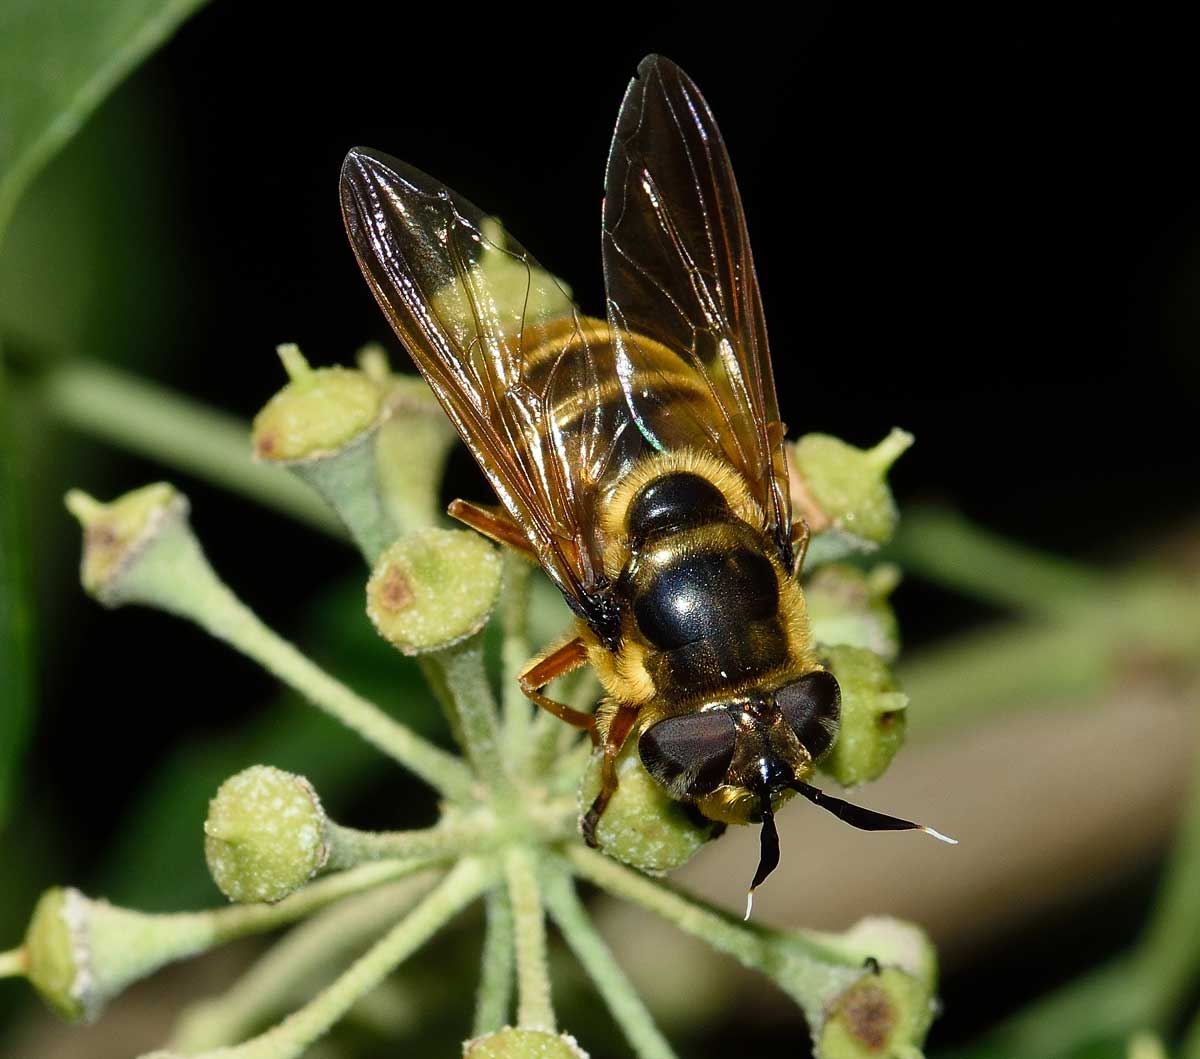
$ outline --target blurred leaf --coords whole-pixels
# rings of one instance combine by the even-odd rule
[[[33,697],[32,660],[32,627],[29,586],[30,578],[26,527],[23,519],[24,505],[19,494],[20,484],[16,469],[16,446],[12,444],[10,420],[3,402],[4,380],[0,373],[0,827],[8,815],[20,761],[29,733]]]
[[[0,8],[0,96],[6,108],[0,124],[0,234],[6,225],[17,200],[33,175],[72,135],[118,82],[171,34],[183,20],[202,5],[201,0],[23,0],[7,0]]]

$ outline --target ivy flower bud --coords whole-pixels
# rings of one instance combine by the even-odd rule
[[[840,730],[832,748],[818,766],[843,786],[850,787],[879,778],[885,771],[904,741],[908,696],[900,690],[885,660],[871,650],[847,645],[823,647],[821,654],[840,684],[842,700]]]
[[[802,437],[789,449],[792,460],[792,499],[797,512],[805,518],[815,535],[809,551],[809,562],[818,563],[855,551],[868,551],[889,540],[895,531],[898,515],[885,475],[896,459],[913,443],[912,435],[894,428],[889,435],[873,448],[864,451],[830,435],[810,434]]]
[[[607,854],[640,870],[656,874],[666,873],[683,865],[713,836],[714,824],[701,819],[687,806],[669,796],[641,765],[635,740],[629,740],[615,763],[619,784],[597,825],[595,836],[600,848]],[[603,754],[598,752],[592,755],[579,787],[579,807],[581,815],[589,809],[600,789]]]
[[[869,970],[833,1001],[820,1031],[817,1052],[823,1059],[878,1059],[881,1055],[899,1059],[920,1059],[922,1053],[920,1049],[936,1012],[936,1002],[928,986],[916,977],[897,968],[885,967],[878,970]]]
[[[498,1031],[466,1042],[463,1046],[463,1059],[589,1059],[588,1055],[569,1034],[555,1034],[549,1031],[506,1027]]]
[[[384,408],[384,389],[365,372],[340,366],[312,369],[295,344],[282,344],[276,348],[291,381],[263,407],[254,420],[252,432],[253,451],[257,459],[284,463],[321,458],[339,450],[371,429],[377,422]]]
[[[370,372],[337,366],[313,370],[294,344],[277,347],[291,381],[267,403],[254,420],[252,442],[256,458],[284,465],[324,498],[343,523],[369,561],[373,561],[398,532],[380,492],[377,468],[376,443],[379,426],[390,415],[385,386]]]
[[[210,802],[205,826],[205,854],[210,873],[221,892],[234,902],[277,902],[307,883],[324,866],[329,856],[328,822],[317,793],[306,779],[273,767],[257,765],[226,779]]]
[[[215,930],[204,916],[178,915],[153,915],[120,908],[88,897],[74,888],[53,888],[44,893],[36,906],[28,928],[23,947],[26,976],[48,1005],[64,1018],[73,1022],[94,1022],[106,1005],[130,984],[171,961],[202,951],[212,943]]]
[[[367,613],[381,636],[406,655],[418,655],[441,650],[465,640],[484,627],[497,601],[501,585],[501,559],[496,549],[482,537],[470,531],[426,529],[403,536],[381,555],[367,584]]]
[[[115,607],[136,597],[137,571],[141,559],[159,543],[186,531],[188,504],[186,498],[167,483],[155,483],[130,492],[107,504],[102,503],[80,490],[70,490],[65,497],[66,508],[81,522],[84,532],[81,580],[86,591],[106,606]]]
[[[892,564],[882,564],[867,573],[845,563],[834,563],[818,569],[807,581],[804,588],[805,599],[814,639],[821,645],[848,645],[868,649],[890,662],[896,659],[899,649],[899,630],[897,620],[887,598],[899,582],[899,569]]]

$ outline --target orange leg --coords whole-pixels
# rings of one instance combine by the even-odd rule
[[[797,518],[792,527],[791,534],[794,562],[793,572],[798,574],[802,568],[811,537],[808,523],[802,518]]]
[[[525,535],[514,521],[500,508],[479,505],[456,498],[447,508],[449,515],[487,537],[501,544],[511,547],[531,559],[536,558]]]
[[[581,638],[574,637],[548,653],[532,661],[520,675],[518,679],[522,692],[538,706],[572,726],[588,730],[594,745],[597,741],[594,716],[552,699],[541,693],[542,689],[553,680],[576,670],[587,663],[587,650]]]
[[[594,848],[598,847],[595,831],[601,817],[618,785],[618,779],[615,766],[617,757],[635,724],[638,712],[638,707],[622,705],[613,717],[604,739],[601,788],[583,820],[581,828],[585,843]]]

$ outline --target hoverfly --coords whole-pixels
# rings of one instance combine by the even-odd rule
[[[375,297],[502,502],[497,509],[455,500],[451,516],[538,561],[575,614],[571,636],[533,659],[520,678],[522,690],[539,707],[588,732],[603,752],[603,784],[581,827],[588,843],[617,785],[616,757],[627,740],[635,737],[643,766],[668,793],[720,824],[761,822],[761,854],[749,895],[779,863],[774,811],[793,791],[864,830],[929,828],[852,805],[808,784],[815,760],[830,747],[839,729],[840,686],[814,653],[799,576],[809,531],[791,512],[784,445],[761,302],[741,203],[726,149],[709,108],[688,76],[664,57],[642,61],[621,105],[606,169],[602,230],[607,322],[581,315],[558,285],[478,209],[422,172],[371,150],[352,149],[341,171],[341,204],[350,242]],[[552,680],[590,662],[607,693],[594,714],[578,711],[542,693]],[[515,313],[475,264],[483,249],[508,256],[526,283]]]

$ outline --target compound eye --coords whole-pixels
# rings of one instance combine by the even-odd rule
[[[653,777],[677,797],[698,797],[713,791],[723,782],[733,756],[736,740],[736,727],[732,718],[726,710],[714,710],[668,718],[650,727],[639,739],[639,753],[644,766]]]
[[[840,716],[840,688],[834,676],[826,671],[815,671],[776,691],[775,701],[792,730],[814,759],[820,757],[831,745],[837,733]]]

